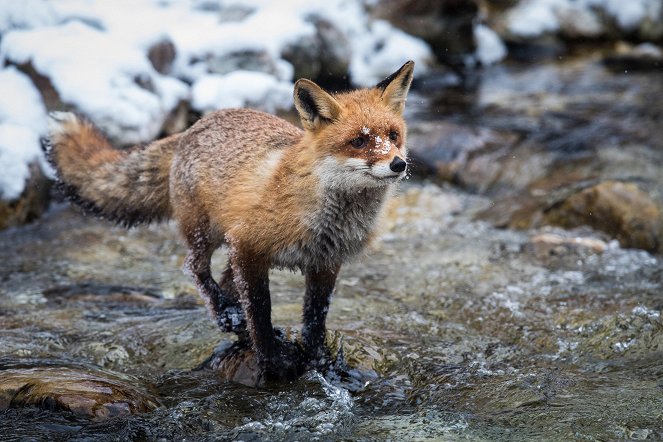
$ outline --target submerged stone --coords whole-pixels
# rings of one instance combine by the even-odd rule
[[[101,420],[117,416],[136,414],[150,411],[160,406],[157,398],[132,382],[103,372],[77,368],[47,366],[49,367],[15,368],[0,370],[0,411],[10,408],[35,407],[55,411],[67,411],[97,420]]]

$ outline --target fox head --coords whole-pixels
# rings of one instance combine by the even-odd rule
[[[403,178],[407,171],[406,126],[402,115],[406,99],[413,77],[414,62],[408,61],[397,71],[373,87],[332,95],[310,80],[300,79],[295,83],[294,100],[306,133],[304,140],[313,157],[316,172],[323,186],[351,189],[386,186]]]

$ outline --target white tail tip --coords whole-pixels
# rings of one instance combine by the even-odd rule
[[[58,111],[53,111],[49,113],[48,125],[48,129],[50,136],[58,135],[65,131],[65,126],[78,123],[79,121],[78,117],[74,113],[70,112]]]

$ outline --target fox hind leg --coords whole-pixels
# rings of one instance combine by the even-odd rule
[[[245,316],[238,299],[236,291],[232,282],[232,271],[229,266],[224,273],[221,287],[213,278],[211,272],[211,258],[213,253],[221,244],[220,240],[214,241],[208,229],[199,225],[191,229],[187,229],[184,235],[189,247],[189,251],[185,261],[185,269],[193,278],[199,293],[205,302],[221,330],[227,332],[233,332],[244,335],[246,327]]]

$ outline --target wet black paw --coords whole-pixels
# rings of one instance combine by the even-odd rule
[[[289,381],[294,380],[301,376],[304,372],[306,367],[306,359],[302,350],[296,343],[291,341],[279,330],[275,330],[275,347],[272,351],[272,353],[265,363],[265,368],[264,372],[266,381]]]
[[[315,370],[319,372],[324,372],[333,364],[336,358],[332,354],[331,350],[326,345],[321,345],[316,347],[305,349],[304,354],[306,361],[305,365],[307,370]]]
[[[221,312],[217,317],[217,324],[222,331],[227,332],[233,332],[241,335],[246,329],[246,321],[244,312],[242,308],[239,304],[230,303],[223,306]]]

